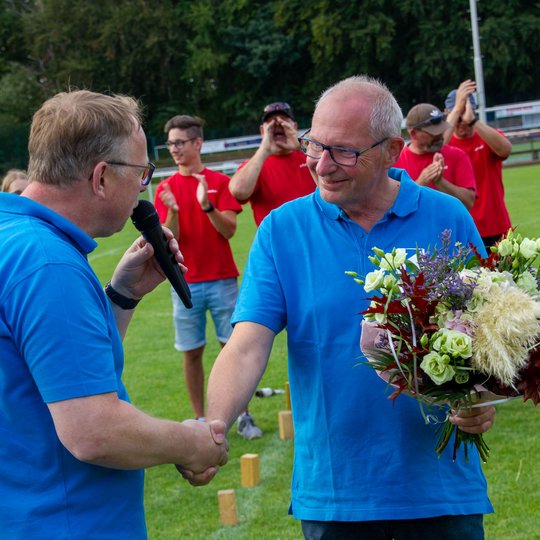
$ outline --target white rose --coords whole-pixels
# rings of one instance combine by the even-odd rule
[[[366,275],[365,280],[364,291],[369,292],[377,289],[383,284],[385,273],[385,271],[381,269],[370,272]]]

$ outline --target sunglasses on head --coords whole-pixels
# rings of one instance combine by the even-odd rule
[[[442,114],[428,118],[428,119],[421,122],[413,126],[412,125],[412,129],[417,129],[431,125],[437,125],[446,120],[447,115],[443,112]]]

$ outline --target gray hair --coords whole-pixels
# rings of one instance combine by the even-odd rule
[[[323,101],[331,95],[337,92],[354,95],[361,95],[370,99],[372,106],[369,133],[375,140],[379,140],[389,137],[401,136],[401,129],[403,118],[403,114],[396,100],[385,84],[379,80],[365,75],[358,76],[352,76],[337,83],[325,90],[316,102],[316,108]]]

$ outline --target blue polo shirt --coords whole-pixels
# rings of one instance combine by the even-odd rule
[[[264,325],[277,333],[287,327],[289,375],[295,432],[295,447],[291,511],[298,520],[351,521],[423,518],[432,516],[487,513],[493,511],[486,492],[486,483],[477,454],[473,451],[467,463],[461,456],[453,463],[450,449],[439,459],[434,449],[436,440],[435,426],[425,424],[416,401],[404,395],[391,402],[386,384],[370,367],[363,365],[359,345],[362,317],[358,314],[368,306],[367,293],[343,272],[352,270],[364,275],[374,268],[368,259],[373,246],[389,252],[393,247],[408,248],[412,254],[416,247],[426,248],[438,244],[442,230],[451,229],[453,240],[482,246],[482,242],[470,215],[460,201],[437,191],[417,186],[403,170],[391,169],[389,174],[401,183],[398,197],[390,210],[368,233],[346,216],[340,208],[321,199],[319,192],[288,203],[273,211],[261,224],[252,247],[232,322],[249,321]]]
[[[121,340],[112,311],[97,277],[87,262],[87,254],[97,246],[94,240],[69,221],[49,209],[22,196],[0,194],[0,440],[0,529],[3,537],[12,539],[49,538],[53,539],[91,538],[139,539],[146,538],[143,504],[143,472],[110,469],[84,463],[74,458],[58,439],[47,403],[108,392],[117,392],[121,400],[130,401],[121,380],[124,359]]]

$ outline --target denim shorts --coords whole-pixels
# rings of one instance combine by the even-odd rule
[[[237,278],[230,278],[226,279],[189,284],[193,307],[187,310],[176,292],[171,288],[173,304],[173,316],[175,331],[175,349],[182,352],[196,349],[206,344],[206,312],[209,310],[214,324],[217,339],[222,343],[227,342],[232,332],[230,321],[235,305],[238,292]]]
[[[306,540],[324,540],[328,539],[353,540],[484,540],[483,514],[469,515],[443,516],[431,518],[404,520],[393,520],[354,522],[342,522],[302,521],[302,530]]]

